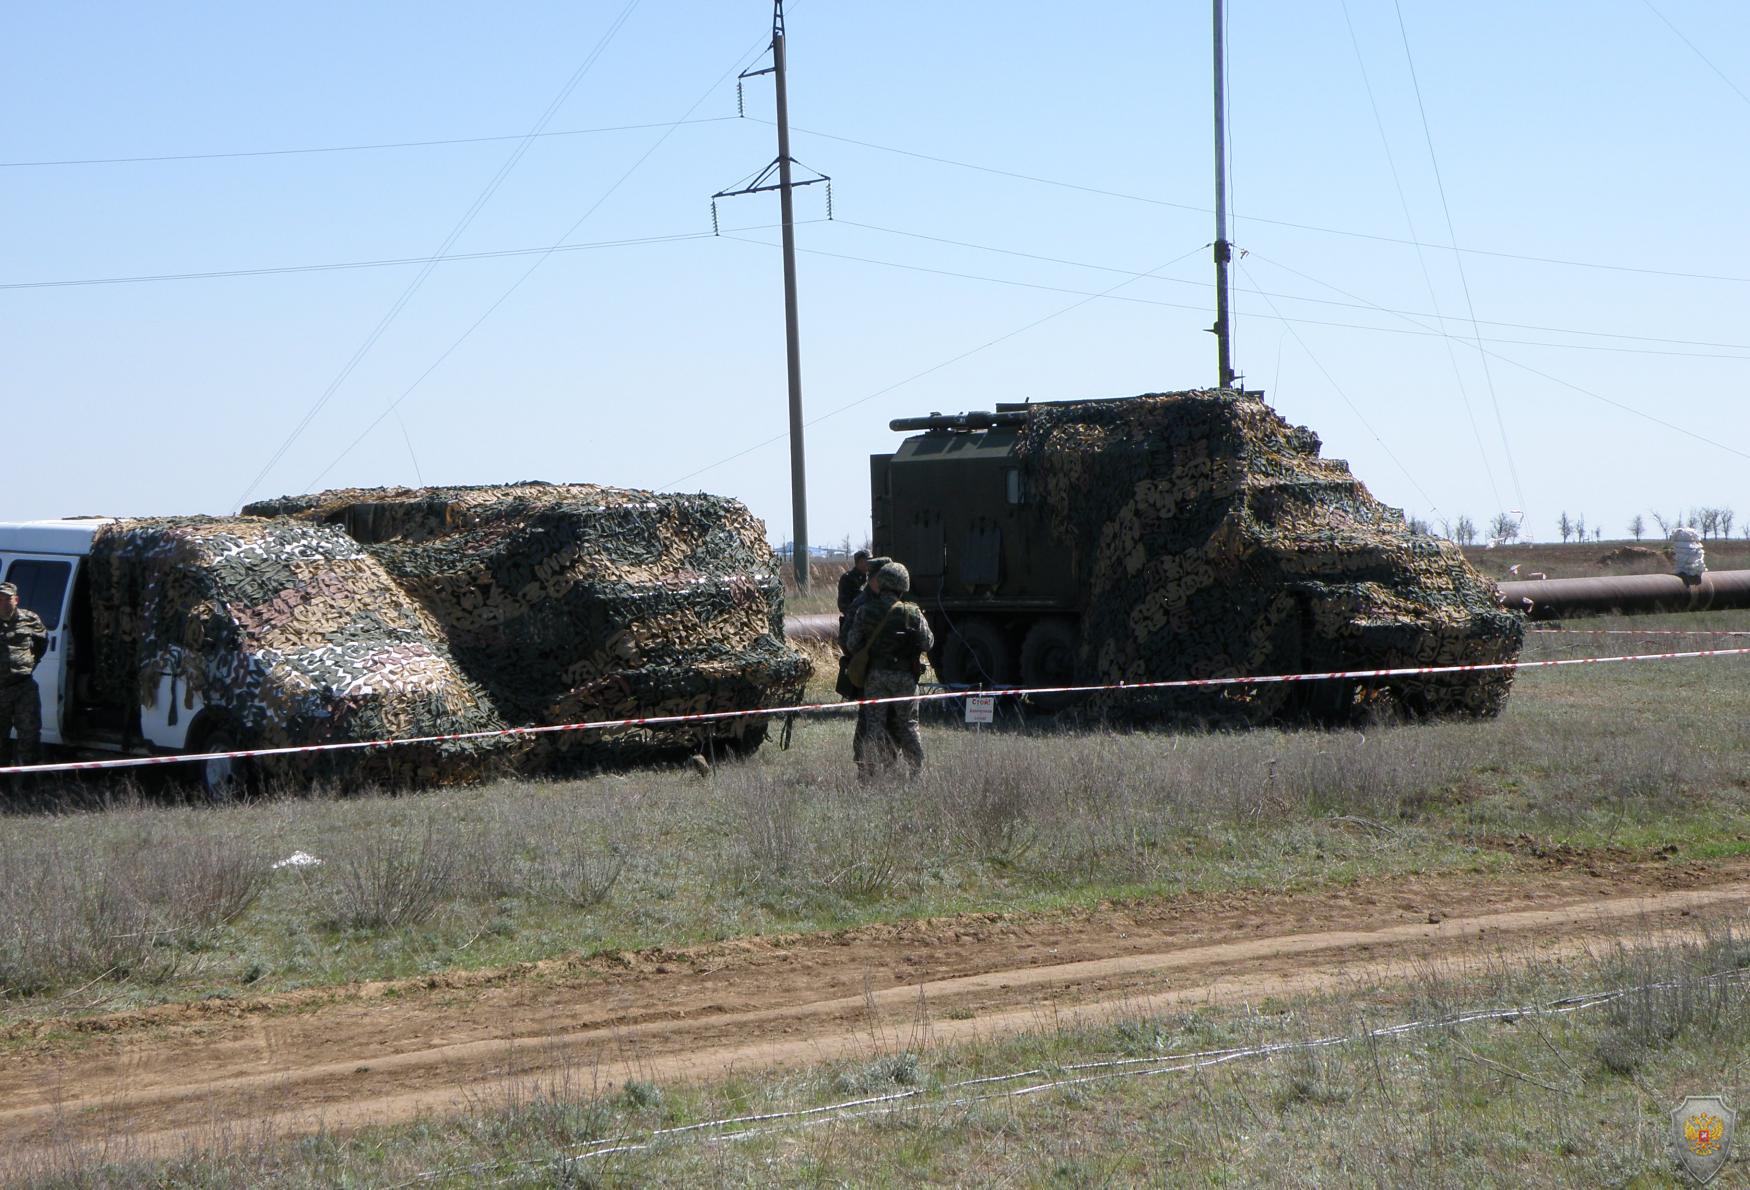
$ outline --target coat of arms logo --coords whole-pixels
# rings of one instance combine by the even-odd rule
[[[1679,1163],[1700,1185],[1706,1185],[1716,1176],[1729,1156],[1735,1128],[1736,1111],[1727,1105],[1722,1095],[1689,1096],[1671,1114],[1675,1151]]]

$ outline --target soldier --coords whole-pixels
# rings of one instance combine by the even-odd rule
[[[922,671],[921,656],[933,646],[933,636],[922,611],[915,604],[900,598],[910,591],[909,573],[903,565],[890,561],[880,568],[877,593],[864,599],[851,624],[846,643],[851,654],[868,647],[869,660],[863,698],[900,698],[906,700],[861,707],[853,749],[860,775],[866,779],[879,775],[903,755],[913,777],[922,769],[924,754],[918,725],[917,684]]]
[[[866,550],[858,550],[853,554],[853,566],[841,574],[838,581],[837,604],[840,617],[839,634],[841,641],[845,636],[852,604],[866,586],[871,568],[871,554]]]
[[[878,590],[878,577],[881,569],[892,561],[888,556],[869,557],[862,588],[851,600],[841,616],[839,636],[841,651],[848,654],[851,650],[847,646],[849,631],[859,609],[875,596]]]
[[[19,606],[17,586],[10,582],[0,582],[0,646],[5,650],[0,662],[0,744],[16,729],[17,744],[14,762],[23,765],[36,763],[40,744],[41,714],[39,691],[32,673],[47,649],[47,631],[41,619],[34,613]]]

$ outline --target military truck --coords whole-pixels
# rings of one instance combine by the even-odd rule
[[[1054,686],[1512,661],[1522,642],[1523,624],[1502,608],[1495,586],[1468,565],[1455,545],[1409,529],[1401,512],[1375,500],[1340,461],[1321,459],[1318,436],[1275,415],[1258,393],[1202,390],[1107,400],[999,404],[991,411],[897,419],[890,428],[911,433],[895,451],[870,457],[874,550],[905,562],[938,644],[931,660],[942,681],[955,686]],[[1506,698],[1510,670],[1392,680],[1237,686],[1112,698],[1111,708],[1262,721],[1295,712],[1342,720],[1363,703],[1393,702],[1415,712],[1496,714]]]

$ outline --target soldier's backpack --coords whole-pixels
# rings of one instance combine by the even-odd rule
[[[879,640],[889,620],[901,604],[896,600],[885,613],[867,642],[855,653],[845,659],[841,671],[841,684],[848,683],[856,693],[846,694],[842,688],[838,691],[846,698],[859,697],[866,682],[873,647]]]

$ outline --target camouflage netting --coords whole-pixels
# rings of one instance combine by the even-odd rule
[[[1284,421],[1255,397],[1214,391],[1142,396],[1128,401],[1035,406],[1020,446],[1031,486],[1064,539],[1092,543],[1085,565],[1090,587],[1077,667],[1082,677],[1102,682],[1509,661],[1516,659],[1524,637],[1521,620],[1501,608],[1495,586],[1467,565],[1456,545],[1408,530],[1401,513],[1376,501],[1340,461],[1320,459],[1318,436]],[[1158,698],[1113,700],[1111,709],[1268,719],[1297,700],[1308,706],[1353,692],[1330,683],[1233,687],[1217,692],[1163,692]],[[1511,670],[1364,684],[1362,698],[1390,698],[1416,711],[1486,715],[1500,711],[1511,684]]]
[[[232,741],[248,747],[460,733],[503,726],[483,692],[455,663],[438,625],[357,542],[337,530],[297,522],[202,518],[120,520],[97,531],[87,566],[94,632],[92,691],[97,700],[123,706],[155,704],[165,674],[180,712],[192,713],[204,700],[210,727],[221,712]],[[334,754],[315,766],[316,771],[415,781],[469,776],[525,746],[518,740],[416,746],[387,752]]]
[[[499,714],[510,724],[533,725],[778,705],[798,698],[810,668],[807,659],[784,644],[782,594],[762,525],[740,502],[707,495],[678,496],[592,486],[527,483],[496,487],[342,490],[257,503],[244,510],[252,515],[297,517],[341,527],[367,549],[440,625],[461,667],[484,686]],[[568,752],[600,757],[699,744],[699,727],[544,736],[537,745],[547,762]],[[759,719],[723,721],[709,729],[712,737],[748,746],[764,738],[766,722]]]

